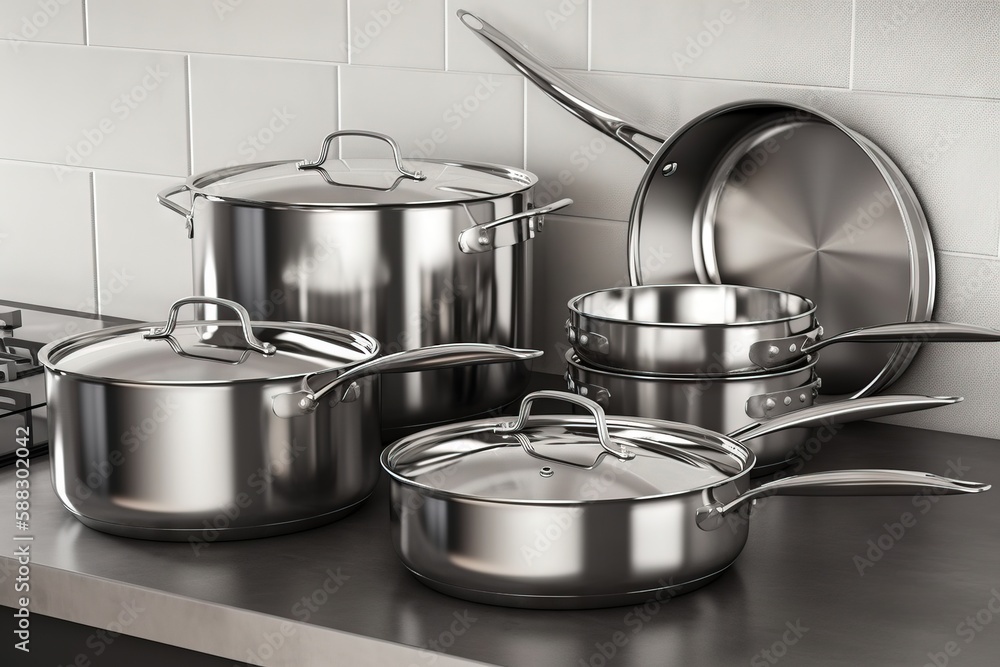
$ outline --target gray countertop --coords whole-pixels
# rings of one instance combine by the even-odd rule
[[[773,498],[763,501],[754,515],[749,543],[734,567],[710,586],[661,604],[586,611],[527,611],[486,606],[446,597],[422,586],[398,563],[389,541],[386,480],[359,512],[326,527],[284,537],[209,545],[197,553],[187,544],[158,543],[108,536],[84,527],[59,505],[49,482],[49,461],[32,460],[31,611],[96,627],[109,627],[132,635],[253,664],[282,665],[456,665],[471,664],[573,666],[788,664],[799,665],[996,665],[1000,654],[1000,489],[968,497]],[[864,422],[847,427],[806,465],[804,471],[858,467],[887,467],[919,469],[997,484],[1000,480],[1000,442]],[[0,559],[0,605],[15,606],[13,547],[6,546]],[[0,508],[13,509],[14,467],[0,469]],[[915,518],[908,528],[894,526],[907,511]],[[7,521],[7,545],[13,544],[13,517]]]

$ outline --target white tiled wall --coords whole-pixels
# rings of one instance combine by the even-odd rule
[[[579,84],[664,136],[708,108],[740,99],[771,98],[809,104],[831,114],[877,142],[905,169],[928,213],[940,259],[939,316],[1000,327],[1000,1],[986,0],[446,0],[3,0],[0,8],[0,297],[143,319],[157,318],[171,300],[191,290],[190,254],[181,219],[155,204],[154,193],[191,173],[244,162],[312,157],[326,132],[349,128],[375,129],[395,135],[407,153],[524,166],[541,176],[540,199],[572,196],[577,202],[537,239],[536,344],[548,353],[544,369],[560,372],[565,300],[579,292],[626,281],[626,220],[644,165],[633,154],[572,118],[522,80],[454,18],[458,8],[478,13],[564,71]],[[942,345],[925,349],[897,388],[911,392],[967,395],[965,404],[900,420],[932,428],[1000,436],[995,387],[1000,376],[1000,348],[987,345]],[[379,147],[353,140],[343,147],[347,154],[369,154]],[[474,97],[474,112],[458,114],[449,111]]]

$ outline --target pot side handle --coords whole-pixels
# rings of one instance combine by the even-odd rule
[[[531,238],[542,231],[544,215],[565,208],[573,203],[573,199],[565,198],[542,207],[527,210],[486,223],[479,224],[462,231],[458,238],[459,249],[466,254],[477,254],[523,242]]]
[[[315,411],[322,399],[339,388],[343,388],[343,392],[332,399],[332,405],[357,398],[359,390],[355,382],[367,376],[383,372],[404,372],[439,369],[476,364],[524,361],[542,356],[543,352],[529,349],[518,349],[497,345],[474,343],[454,343],[419,348],[376,358],[353,367],[330,379],[317,390],[312,387],[312,381],[321,376],[334,373],[339,369],[310,373],[304,377],[299,391],[275,395],[272,400],[272,410],[277,417],[290,418],[310,414]]]
[[[654,153],[635,140],[636,135],[643,136],[661,145],[666,139],[627,120],[597,101],[563,75],[547,65],[527,49],[488,23],[470,12],[459,10],[457,14],[462,23],[473,32],[515,69],[537,86],[541,91],[570,113],[630,149],[648,163],[652,161]]]
[[[869,495],[913,495],[921,493],[932,493],[936,495],[950,495],[980,493],[990,489],[992,485],[943,477],[926,472],[880,469],[856,469],[799,475],[773,481],[746,492],[727,504],[720,503],[699,508],[696,512],[696,524],[704,530],[713,530],[723,525],[726,516],[738,510],[746,504],[759,498],[776,495],[858,496]]]
[[[168,198],[174,195],[190,190],[190,187],[186,182],[179,185],[169,187],[161,191],[157,195],[157,201],[163,206],[180,215],[186,219],[186,230],[189,239],[193,239],[193,213]]]

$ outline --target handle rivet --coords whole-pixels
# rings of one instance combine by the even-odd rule
[[[797,351],[797,347],[796,344],[792,343],[789,347],[789,352],[794,353]]]
[[[772,408],[776,407],[776,403],[774,399],[772,398],[768,398],[765,402],[765,408],[769,410],[774,409]]]
[[[589,341],[589,336],[585,333],[580,333],[578,337],[579,344],[582,346],[588,345]]]
[[[569,342],[573,344],[577,343],[577,333],[575,329],[570,326],[567,331],[568,337]]]
[[[776,357],[780,352],[779,348],[776,346],[770,346],[768,349],[768,353],[769,357]]]
[[[804,403],[807,399],[806,394],[802,393],[804,394],[800,394],[799,397],[800,402]]]
[[[791,405],[792,401],[792,397],[786,396],[783,401],[784,405],[787,406]]]
[[[678,166],[676,162],[672,162],[663,166],[661,173],[664,177],[668,177],[676,173]]]
[[[478,241],[480,245],[485,246],[490,246],[490,239],[487,233],[485,232],[479,235]]]
[[[541,477],[545,478],[549,478],[553,476],[554,471],[550,466],[545,466],[540,469],[539,473]]]

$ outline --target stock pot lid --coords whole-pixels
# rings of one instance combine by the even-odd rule
[[[531,173],[497,165],[460,163],[421,159],[402,161],[405,171],[420,172],[420,180],[400,173],[392,159],[366,158],[328,159],[320,168],[301,169],[300,162],[263,163],[214,171],[194,177],[192,187],[194,192],[216,199],[266,207],[337,208],[373,208],[468,202],[505,196],[528,189],[538,181]]]
[[[40,352],[41,363],[53,370],[92,378],[141,384],[222,384],[238,381],[256,381],[295,377],[322,370],[343,368],[373,357],[379,352],[378,344],[374,339],[357,333],[320,325],[301,323],[252,322],[252,333],[261,342],[275,350],[268,354],[252,349],[244,335],[241,323],[226,321],[177,323],[169,335],[154,339],[145,337],[153,330],[161,328],[162,324],[143,323],[126,325],[77,335],[47,345]]]
[[[490,419],[440,427],[404,438],[383,452],[382,463],[387,472],[400,482],[451,496],[510,503],[553,504],[626,500],[684,493],[718,485],[750,470],[754,456],[742,445],[726,436],[693,426],[658,420],[628,417],[603,417],[615,452],[625,451],[632,458],[625,459],[605,449],[601,442],[600,427],[593,416],[561,415],[536,416],[513,422]],[[522,408],[540,394],[558,394],[563,392],[536,392],[525,399]]]

